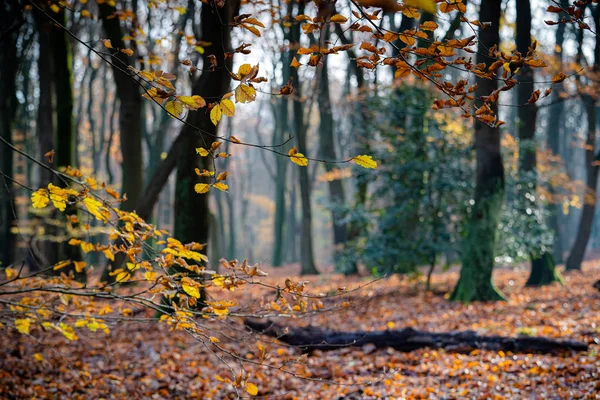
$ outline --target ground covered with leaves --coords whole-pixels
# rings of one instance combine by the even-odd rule
[[[374,281],[370,278],[349,278],[332,274],[293,280],[306,280],[311,292],[327,295],[313,312],[295,318],[296,313],[273,309],[273,314],[287,314],[275,320],[291,326],[312,325],[345,331],[398,329],[408,327],[435,332],[473,330],[483,335],[530,335],[583,341],[590,344],[588,353],[548,354],[513,354],[509,352],[475,351],[466,354],[427,349],[403,353],[390,349],[376,349],[370,345],[324,352],[317,350],[307,354],[269,338],[250,333],[243,327],[243,316],[281,299],[265,285],[229,293],[240,306],[229,310],[235,317],[207,322],[207,341],[199,341],[181,331],[173,332],[166,323],[157,323],[150,311],[140,311],[128,317],[127,322],[107,319],[111,332],[78,332],[79,340],[69,341],[60,333],[32,331],[30,335],[22,335],[6,327],[2,330],[0,357],[0,398],[192,398],[218,399],[244,397],[257,397],[279,399],[356,399],[397,398],[448,399],[596,398],[600,392],[600,358],[598,345],[600,329],[600,293],[591,286],[600,276],[600,261],[584,264],[583,272],[565,274],[566,286],[556,284],[542,288],[524,288],[528,271],[498,268],[494,275],[495,282],[508,297],[509,302],[466,305],[448,302],[446,296],[458,278],[455,271],[434,275],[431,293],[425,293],[423,281],[394,277]],[[264,269],[271,274],[264,281],[267,285],[281,283],[294,269],[289,267],[281,270]],[[245,383],[235,387],[236,378]]]

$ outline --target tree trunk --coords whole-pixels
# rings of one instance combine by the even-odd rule
[[[196,176],[195,168],[212,170],[213,166],[211,157],[199,157],[194,149],[200,147],[209,148],[211,143],[216,139],[212,136],[217,134],[217,127],[210,121],[209,114],[202,110],[189,112],[187,119],[188,123],[197,127],[203,131],[194,129],[187,125],[182,128],[181,136],[183,144],[177,162],[177,169],[174,208],[175,215],[174,236],[183,243],[189,243],[194,242],[203,244],[209,241],[210,224],[209,193],[203,194],[194,193],[194,185],[201,182],[208,183],[207,179]],[[228,91],[231,79],[229,72],[232,68],[233,62],[232,58],[225,58],[225,52],[231,52],[231,29],[228,25],[236,14],[239,8],[239,2],[225,2],[224,8],[217,8],[216,4],[212,2],[202,4],[201,14],[202,41],[212,43],[206,49],[203,59],[203,66],[210,65],[209,56],[215,56],[219,66],[213,71],[205,71],[193,84],[192,93],[200,95],[208,99],[219,98]]]
[[[529,220],[529,226],[537,223],[535,213],[527,214],[526,209],[536,207],[535,203],[528,199],[537,199],[536,186],[537,175],[536,164],[536,149],[535,136],[538,109],[536,103],[528,104],[528,100],[534,90],[534,73],[532,68],[525,64],[521,69],[517,77],[518,82],[517,89],[518,117],[518,130],[520,149],[519,153],[520,175],[526,179],[533,179],[533,185],[522,185],[519,195],[526,206],[522,211],[523,217]],[[540,286],[556,282],[561,282],[560,276],[556,270],[551,250],[543,248],[538,251],[533,252],[531,256],[531,270],[527,286]],[[531,9],[530,0],[519,0],[517,4],[517,19],[516,23],[517,39],[517,51],[525,56],[532,43],[531,38]]]
[[[314,261],[312,227],[312,214],[311,207],[309,171],[307,167],[299,167],[299,181],[302,216],[300,247],[301,275],[318,274]],[[297,69],[292,70],[292,77],[296,85],[294,92],[293,111],[294,109],[294,124],[298,151],[308,157],[307,144],[307,135],[303,112],[304,113],[301,90],[301,84],[299,80]],[[291,28],[290,41],[290,46],[294,47],[300,42],[300,24],[293,24]],[[302,15],[304,8],[304,3],[299,3],[298,8],[298,12]]]
[[[586,183],[586,192],[584,196],[584,205],[580,219],[576,238],[566,263],[566,270],[581,270],[581,264],[583,261],[592,228],[597,199],[598,165],[595,165],[600,158],[600,152],[595,156],[596,117],[595,103],[596,99],[592,96],[585,94],[582,96],[587,116],[587,135],[585,149],[585,163],[587,172]],[[600,57],[600,40],[596,37],[594,53],[593,72],[597,73],[599,69]],[[600,27],[600,6],[596,6],[592,11],[596,30]]]
[[[16,87],[16,77],[19,61],[17,55],[17,41],[19,30],[19,25],[22,20],[20,5],[16,2],[5,2],[0,9],[0,32],[4,33],[0,45],[0,116],[0,137],[12,144],[12,134],[13,124],[17,108]],[[10,266],[14,259],[15,241],[11,230],[16,218],[13,212],[14,208],[14,194],[12,188],[12,181],[0,176],[0,267]],[[13,177],[13,152],[8,146],[1,144],[0,149],[0,171],[9,177]]]
[[[318,98],[320,117],[320,148],[322,157],[326,160],[337,160],[334,136],[334,123],[331,103],[330,99],[329,78],[327,68],[327,57],[325,57],[319,76],[319,94]],[[346,225],[343,221],[343,214],[339,209],[345,202],[345,195],[342,179],[335,179],[328,182],[329,198],[332,214],[334,256],[337,264],[340,261],[338,256],[344,245],[347,239]],[[328,173],[334,169],[334,165],[327,163],[324,167]],[[340,270],[347,270],[344,266],[339,267]]]
[[[450,352],[468,353],[476,349],[498,351],[509,351],[515,353],[557,353],[563,351],[575,351],[584,352],[588,351],[588,346],[585,342],[562,340],[557,340],[540,337],[528,337],[479,336],[475,331],[442,332],[436,333],[416,330],[410,327],[398,330],[341,332],[327,330],[317,327],[310,326],[304,327],[290,327],[277,325],[270,321],[261,322],[247,319],[244,324],[254,331],[273,337],[282,342],[306,351],[317,350],[321,351],[336,350],[346,347],[359,347],[369,344],[381,349],[393,348],[399,351],[407,352],[422,348],[443,349]]]
[[[551,151],[552,155],[557,156],[561,154],[560,144],[561,140],[561,126],[563,126],[564,116],[564,101],[560,99],[560,95],[564,90],[562,85],[557,85],[554,89],[551,96],[551,103],[553,103],[549,108],[549,113],[547,129],[547,148]],[[560,220],[559,219],[562,212],[561,204],[558,204],[553,201],[549,206],[550,210],[549,225],[554,232],[553,253],[554,260],[558,263],[562,263],[564,258],[563,251],[563,244],[561,238]],[[562,65],[563,59],[563,53],[562,49],[564,44],[566,24],[558,24],[556,29],[554,58]],[[561,7],[567,8],[569,4],[568,0],[560,0]],[[555,193],[551,185],[550,190],[551,194]]]
[[[492,283],[492,275],[494,264],[494,252],[499,215],[504,198],[504,171],[500,146],[501,133],[498,127],[492,127],[476,119],[475,126],[476,173],[475,202],[472,208],[469,224],[463,243],[463,262],[458,283],[450,297],[451,300],[465,302],[503,300],[503,296]],[[488,49],[500,43],[499,30],[501,11],[501,0],[482,0],[479,20],[491,23],[488,27],[480,31],[477,58],[477,63],[485,63],[489,66],[494,61],[487,56]],[[476,78],[478,86],[475,95],[476,99],[487,96],[497,88],[497,80]]]
[[[127,48],[122,38],[124,37],[119,18],[110,18],[118,10],[107,3],[98,4],[100,16],[104,30],[114,49],[112,50],[113,74],[120,103],[119,116],[119,134],[122,157],[122,193],[127,195],[128,201],[122,203],[122,210],[127,211],[133,211],[139,200],[142,193],[143,185],[142,123],[141,105],[142,99],[140,89],[135,77],[128,73],[127,66],[135,66],[135,59],[117,50]]]

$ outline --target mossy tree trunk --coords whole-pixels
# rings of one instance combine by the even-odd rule
[[[523,185],[518,194],[527,206],[522,210],[524,218],[530,219],[528,226],[532,226],[537,223],[535,213],[527,213],[525,209],[537,207],[530,199],[536,199],[536,181],[537,177],[536,162],[537,164],[536,153],[535,133],[537,125],[537,115],[538,109],[535,103],[529,104],[528,100],[534,90],[534,69],[527,65],[523,65],[517,79],[519,83],[517,87],[518,117],[518,133],[520,141],[519,159],[520,171],[521,176],[533,175],[526,179],[533,178],[533,185]],[[541,286],[562,280],[556,270],[551,249],[542,248],[538,251],[531,252],[531,273],[526,285],[533,286]],[[532,44],[531,35],[531,7],[530,0],[519,0],[517,4],[516,39],[517,49],[524,57]]]
[[[472,208],[469,224],[466,228],[466,235],[463,241],[462,267],[459,280],[450,297],[451,300],[464,302],[504,300],[503,294],[493,285],[492,277],[498,220],[504,198],[504,171],[500,145],[501,133],[498,127],[493,127],[476,120],[475,125],[476,173],[475,202]],[[499,30],[501,11],[501,0],[482,0],[479,20],[491,23],[486,29],[480,31],[477,58],[477,63],[491,64],[494,60],[488,57],[488,49],[500,43]],[[497,81],[477,78],[478,86],[475,95],[476,99],[487,96],[497,88]]]

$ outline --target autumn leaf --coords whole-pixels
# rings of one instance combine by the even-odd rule
[[[434,0],[404,0],[404,4],[410,7],[418,8],[431,14],[436,14],[437,10],[436,3]]]
[[[295,146],[294,146],[289,150],[288,154],[290,157],[291,161],[300,166],[304,166],[304,167],[308,165],[308,160],[302,153],[298,153],[298,152]]]
[[[232,135],[233,136],[229,136],[231,137],[229,138],[232,143],[234,143],[238,144],[242,142],[236,137]]]
[[[85,261],[76,261],[72,264],[74,264],[76,272],[79,273],[83,272],[87,264]]]
[[[65,261],[59,262],[53,266],[53,270],[56,271],[61,269],[71,264],[72,262],[71,260],[67,260]]]
[[[347,18],[339,14],[335,14],[330,18],[330,22],[341,24],[347,22]]]
[[[297,57],[294,57],[290,65],[292,67],[297,69],[298,68],[301,66],[301,63],[298,62],[296,58]]]
[[[203,157],[205,157],[209,155],[209,152],[205,149],[202,147],[198,148],[196,148],[196,153]]]
[[[216,126],[220,120],[222,114],[220,106],[217,103],[212,109],[210,113],[210,118],[212,123]]]
[[[567,77],[567,75],[561,72],[560,73],[553,77],[552,80],[553,83],[559,83],[564,81]]]
[[[52,164],[54,156],[55,156],[55,150],[52,149],[44,154],[48,161],[48,163]]]
[[[250,382],[246,382],[245,389],[249,395],[250,394],[252,396],[257,396],[258,394],[258,389],[256,385]]]
[[[47,206],[50,200],[49,197],[48,192],[46,189],[42,188],[32,193],[31,198],[33,208],[43,208]]]
[[[15,319],[15,327],[19,333],[23,334],[29,334],[31,324],[32,320],[29,318],[26,318],[22,319]]]
[[[200,297],[200,292],[198,287],[192,284],[192,282],[190,278],[185,278],[188,280],[183,281],[182,286],[182,288],[186,294],[197,299],[201,298]]]
[[[195,192],[201,194],[207,193],[210,189],[210,185],[203,183],[198,183],[200,184],[196,184],[194,187]]]
[[[105,47],[109,49],[113,49],[113,47],[110,39],[101,39],[101,41],[104,46]]]
[[[219,174],[216,179],[218,181],[222,181],[227,179],[228,173],[229,172],[223,172]]]
[[[228,185],[226,183],[222,182],[218,182],[213,185],[216,189],[226,192],[228,189]]]
[[[370,169],[374,169],[377,168],[377,163],[372,158],[372,156],[366,155],[360,155],[352,158],[351,162],[364,168]]]
[[[229,99],[223,99],[220,104],[221,113],[228,117],[233,117],[235,112],[235,106],[233,102]]]
[[[255,101],[256,97],[256,90],[251,86],[245,84],[241,84],[236,88],[235,92],[235,96],[236,102],[243,103],[249,103]]]
[[[128,56],[133,56],[134,52],[132,49],[126,48],[124,49],[120,49],[120,53],[121,52],[127,55]]]
[[[165,104],[165,108],[168,113],[173,117],[174,117],[178,118],[181,114],[183,111],[183,106],[181,102],[179,101],[170,101]]]
[[[206,102],[201,96],[197,95],[192,95],[194,96],[178,96],[177,99],[190,109],[192,110],[196,110],[198,109],[206,106]]]

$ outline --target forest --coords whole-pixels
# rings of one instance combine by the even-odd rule
[[[0,16],[0,399],[59,399],[597,399],[600,395],[600,213],[597,206],[600,147],[595,141],[600,123],[600,3],[594,0],[3,0]]]

